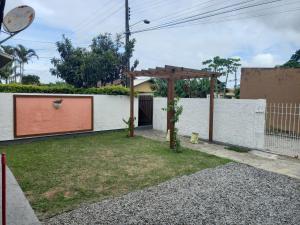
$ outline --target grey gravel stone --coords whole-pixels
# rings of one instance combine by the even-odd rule
[[[279,224],[296,225],[300,225],[300,180],[254,168],[243,164],[235,163],[231,163],[212,169],[207,169],[191,175],[178,178],[165,182],[157,186],[140,191],[134,192],[118,198],[107,200],[71,211],[52,218],[44,222],[45,225],[64,225],[124,224],[182,224],[223,225],[227,224],[252,225],[274,225]]]

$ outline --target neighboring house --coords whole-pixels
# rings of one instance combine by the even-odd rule
[[[148,94],[153,95],[154,92],[151,87],[152,87],[153,83],[151,78],[138,78],[140,79],[135,79],[134,82],[134,90],[140,94]]]
[[[300,103],[300,69],[284,68],[242,68],[241,73],[240,98],[243,99],[266,99],[270,103]]]
[[[226,88],[226,98],[229,99],[234,99],[235,97],[235,90],[232,88]]]

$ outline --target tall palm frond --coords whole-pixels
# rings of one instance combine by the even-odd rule
[[[24,74],[24,64],[29,62],[33,57],[39,58],[35,51],[36,50],[26,48],[26,47],[20,44],[13,50],[15,51],[15,55],[17,58],[20,64],[20,69],[21,81]]]
[[[38,56],[35,51],[36,50],[26,48],[26,47],[20,44],[15,48],[16,55],[22,63],[28,63],[31,58],[36,57],[38,60]]]

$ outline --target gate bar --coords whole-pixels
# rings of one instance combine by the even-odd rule
[[[6,154],[4,153],[2,153],[1,157],[2,173],[2,225],[6,225]]]

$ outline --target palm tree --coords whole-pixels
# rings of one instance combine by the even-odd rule
[[[20,66],[20,75],[21,81],[24,74],[24,67],[25,63],[27,63],[34,57],[36,57],[38,60],[38,56],[35,51],[35,50],[27,48],[24,46],[20,44],[15,48],[15,54],[19,62]]]
[[[9,62],[9,63],[5,65],[5,66],[0,69],[0,79],[4,79],[7,85],[8,82],[8,78],[9,79],[13,72],[13,69],[12,62]]]
[[[203,65],[207,65],[209,67],[205,68],[204,69],[204,70],[209,71],[217,72],[222,74],[222,75],[226,74],[224,72],[224,67],[226,60],[226,59],[219,57],[221,56],[217,56],[212,59],[207,60],[202,62]],[[218,78],[215,78],[215,80],[216,86],[215,91],[218,97],[219,95],[219,91]]]

